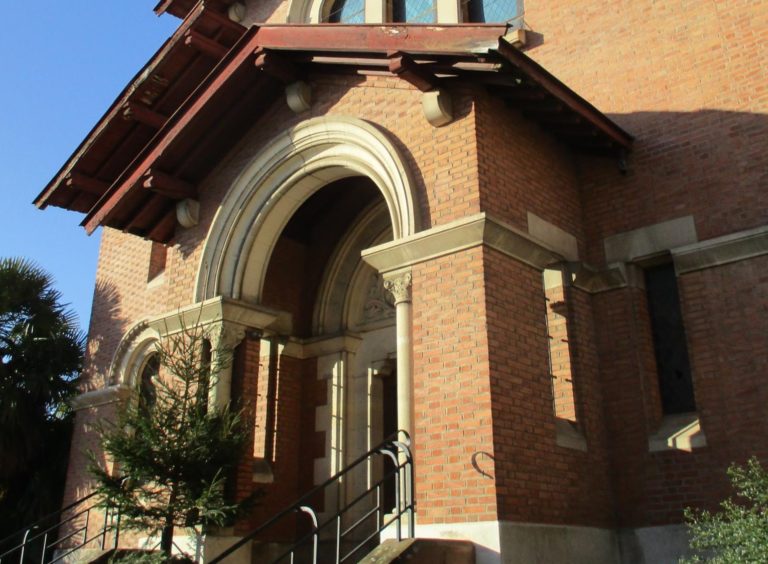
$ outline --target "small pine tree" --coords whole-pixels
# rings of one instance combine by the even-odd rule
[[[215,385],[222,366],[216,361],[225,355],[211,354],[208,336],[199,328],[192,328],[166,339],[157,346],[160,370],[149,391],[145,382],[119,410],[115,423],[104,423],[100,429],[102,449],[113,460],[118,471],[111,474],[92,457],[91,472],[95,476],[103,507],[118,507],[121,513],[121,528],[161,536],[160,548],[164,559],[171,558],[174,529],[227,524],[245,504],[232,502],[225,497],[224,481],[237,463],[247,436],[240,411],[207,405],[209,390]]]
[[[685,515],[690,536],[690,545],[696,554],[693,558],[684,562],[710,562],[720,564],[762,563],[768,561],[768,473],[753,456],[744,466],[732,465],[728,470],[728,475],[739,499],[729,499],[721,503],[721,512],[717,513],[687,509]]]

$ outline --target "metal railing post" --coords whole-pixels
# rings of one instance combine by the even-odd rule
[[[33,528],[37,528],[36,527],[32,527],[28,529],[27,529],[24,535],[22,542],[21,551],[20,553],[19,564],[23,564],[24,556],[25,553],[27,540],[29,535]]]

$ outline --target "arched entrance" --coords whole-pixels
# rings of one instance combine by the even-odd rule
[[[403,368],[396,359],[410,359],[410,340],[399,338],[400,333],[410,333],[410,318],[402,316],[379,274],[360,259],[365,248],[414,234],[419,226],[410,176],[398,151],[382,133],[368,123],[352,118],[316,118],[295,126],[268,144],[235,181],[214,219],[204,248],[196,289],[197,302],[221,296],[277,310],[285,321],[277,332],[263,334],[257,398],[264,398],[261,420],[257,412],[257,428],[265,429],[263,452],[278,466],[281,453],[281,437],[301,446],[293,464],[301,469],[295,478],[304,488],[324,480],[383,437],[394,416],[401,428],[404,415],[410,416],[412,405],[403,405],[402,397],[410,398],[410,367]],[[371,480],[371,472],[350,479],[348,488],[357,488],[355,481]],[[396,376],[398,402],[384,400],[393,395],[392,381]]]

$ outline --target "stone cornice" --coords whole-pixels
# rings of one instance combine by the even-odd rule
[[[536,240],[532,236],[482,212],[474,215],[403,238],[364,250],[361,257],[379,272],[384,274],[481,245],[485,245],[542,271],[547,266],[565,260],[560,254]]]
[[[768,253],[768,225],[758,228],[739,232],[676,248],[671,251],[675,265],[675,269],[678,275],[727,264],[763,255]]]
[[[240,326],[244,328],[265,329],[270,329],[281,332],[289,330],[290,321],[280,312],[263,307],[219,296],[169,312],[148,320],[147,325],[158,332],[162,336],[168,336],[196,326],[210,326],[222,322],[232,326]]]
[[[122,385],[115,385],[86,392],[75,397],[70,400],[70,406],[76,411],[104,406],[124,400],[130,396],[131,390],[129,387]]]

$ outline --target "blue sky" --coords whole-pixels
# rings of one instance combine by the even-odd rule
[[[167,14],[159,18],[152,11],[157,0],[44,0],[40,3],[6,2],[4,6],[4,31],[0,36],[0,116],[0,201],[2,208],[0,219],[0,257],[22,256],[33,260],[53,275],[57,287],[79,316],[81,325],[87,330],[93,292],[100,231],[89,237],[79,225],[83,214],[50,207],[41,212],[30,203],[65,162],[126,84],[179,25],[179,20]]]

